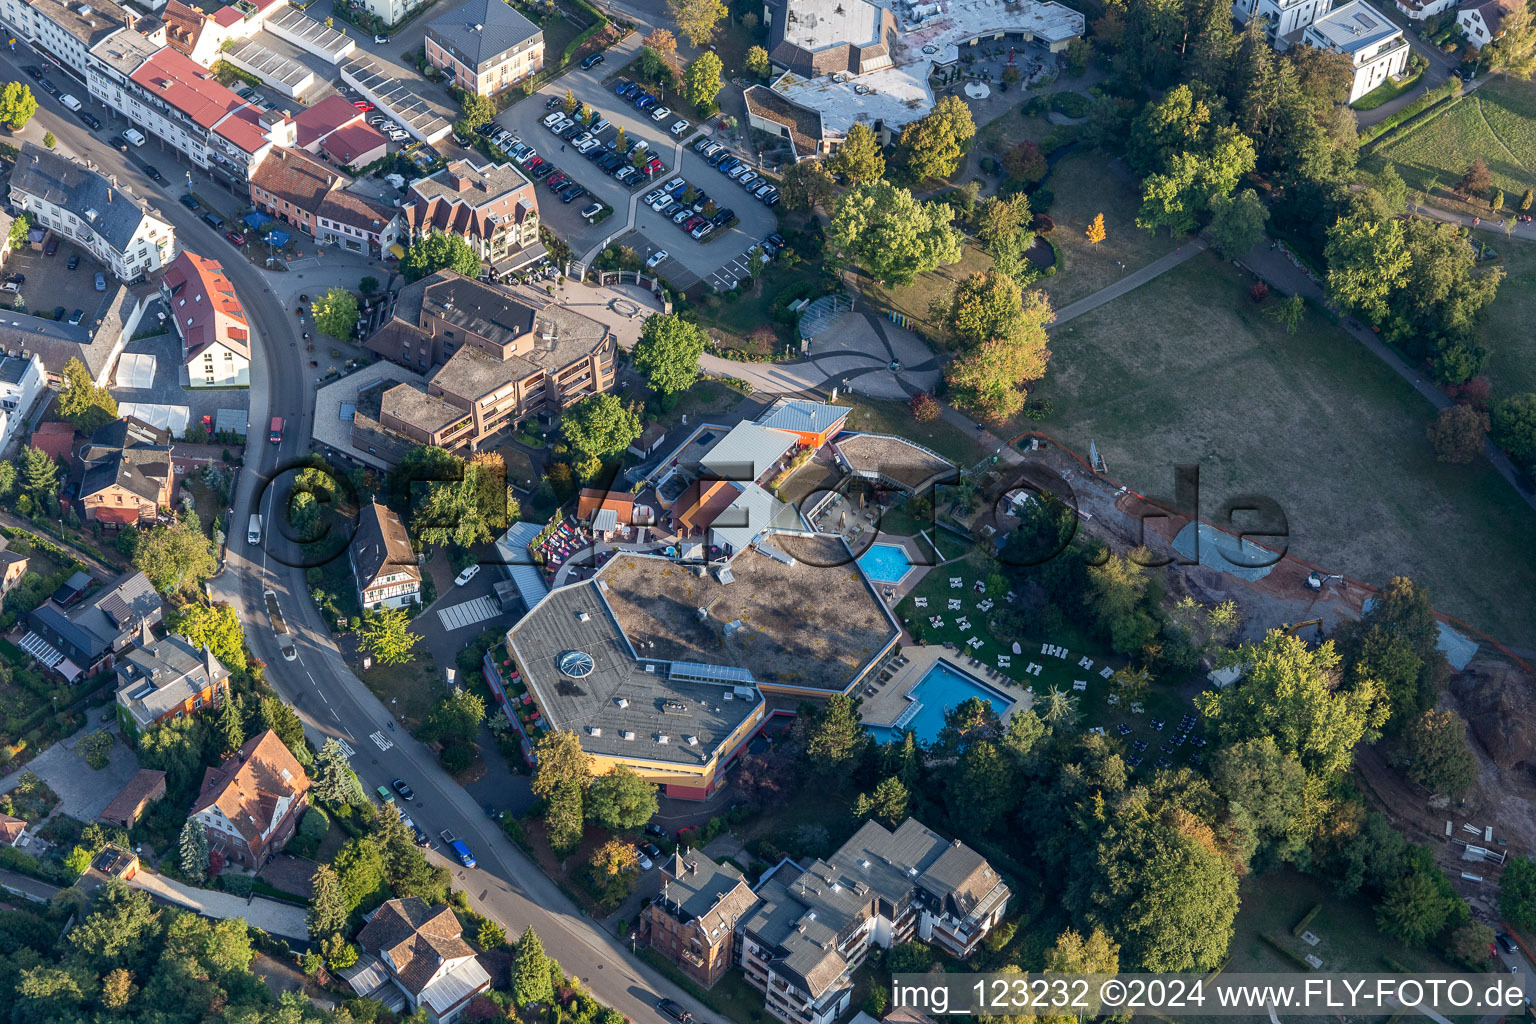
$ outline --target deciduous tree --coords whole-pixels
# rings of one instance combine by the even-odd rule
[[[357,299],[349,290],[337,286],[329,289],[323,294],[313,300],[311,310],[316,326],[323,334],[341,340],[350,340],[357,324]]]
[[[1096,245],[1104,241],[1107,236],[1102,212],[1097,214],[1085,232],[1087,239],[1091,244]]]
[[[590,874],[600,901],[608,905],[616,905],[628,896],[640,870],[636,850],[632,844],[619,839],[610,839],[594,851],[589,863]]]
[[[1536,860],[1521,855],[1509,858],[1500,880],[1499,906],[1504,915],[1517,926],[1523,928],[1536,928]]]
[[[835,183],[825,164],[816,160],[804,160],[793,165],[784,172],[779,183],[779,189],[783,203],[790,210],[808,210],[831,200],[835,193]]]
[[[589,460],[597,460],[619,454],[642,433],[642,426],[635,410],[623,404],[612,392],[587,396],[565,412],[562,418],[562,435],[570,446]]]
[[[167,526],[155,527],[142,536],[133,557],[133,563],[161,593],[169,595],[194,590],[217,571],[218,565],[210,541],[203,533],[195,511],[184,511],[177,521]]]
[[[1468,167],[1462,178],[1454,186],[1455,191],[1464,197],[1480,197],[1486,194],[1492,186],[1492,175],[1483,158],[1478,157]]]
[[[586,795],[585,808],[588,817],[603,828],[616,832],[640,827],[651,819],[658,811],[658,787],[627,767],[620,765],[592,779]]]
[[[886,285],[909,284],[918,274],[960,261],[963,240],[951,223],[951,210],[943,204],[917,202],[908,190],[880,182],[856,186],[839,199],[835,215],[827,230],[828,251],[832,258],[843,266],[858,267]]]
[[[974,217],[974,232],[976,239],[992,252],[997,244],[1005,240],[1021,240],[1025,249],[1033,241],[1032,236],[1023,240],[1019,236],[1028,234],[1025,230],[1031,219],[1031,210],[1027,196],[1020,192],[1007,197],[996,196],[990,197],[980,204]]]
[[[908,123],[902,130],[899,145],[902,160],[913,180],[918,183],[931,178],[946,178],[955,172],[965,151],[965,147],[976,134],[976,127],[968,106],[959,96],[945,95],[939,99],[930,113],[922,118]]]
[[[1484,450],[1485,437],[1490,425],[1489,414],[1470,405],[1456,404],[1443,409],[1427,429],[1427,437],[1437,460],[1444,463],[1467,464],[1476,460]]]
[[[167,628],[198,647],[207,647],[222,664],[233,670],[245,671],[247,664],[243,627],[235,610],[227,604],[209,605],[190,603],[167,615]]]
[[[38,103],[28,85],[14,81],[6,84],[0,91],[0,123],[4,123],[12,132],[17,132],[24,128],[38,110]]]
[[[745,58],[745,67],[751,73],[761,78],[766,78],[771,70],[771,66],[769,54],[762,46],[754,45],[747,52]]]
[[[1522,464],[1530,464],[1536,460],[1536,394],[1527,392],[1510,396],[1495,403],[1490,411],[1490,428],[1494,442]],[[24,478],[28,475],[24,464]]]
[[[473,250],[465,239],[457,235],[449,235],[439,231],[433,231],[409,247],[400,264],[402,272],[408,281],[414,281],[432,274],[442,269],[451,269],[464,276],[474,278],[478,276],[482,265],[481,256]]]
[[[1389,297],[1405,283],[1411,262],[1404,239],[1402,223],[1396,219],[1364,220],[1340,218],[1329,232],[1325,255],[1328,287],[1332,297],[1347,309],[1363,314],[1375,321],[1387,315]]]
[[[358,648],[385,665],[403,664],[411,659],[413,650],[422,637],[410,631],[410,624],[406,608],[382,608],[375,611],[364,611],[358,635]]]
[[[1222,254],[1230,258],[1236,258],[1245,254],[1263,238],[1269,213],[1253,189],[1246,189],[1234,195],[1214,195],[1209,203],[1212,218],[1207,230],[1213,243]]]
[[[679,29],[694,47],[704,47],[714,36],[717,24],[729,14],[726,6],[719,0],[667,0],[667,7]]]
[[[84,363],[78,357],[70,357],[60,372],[60,391],[57,403],[59,412],[79,430],[88,435],[119,418],[117,402],[106,388],[96,385]]]
[[[701,327],[674,314],[653,314],[644,321],[633,354],[635,369],[645,376],[648,384],[656,392],[669,395],[684,391],[693,386],[699,377],[700,360],[707,343],[707,336]]]
[[[677,42],[673,33],[666,28],[658,27],[646,34],[642,41],[643,45],[652,49],[663,58],[671,58],[677,54]]]
[[[714,52],[706,50],[687,65],[684,71],[682,91],[687,100],[697,109],[704,113],[715,109],[715,98],[723,86],[721,78],[723,67],[719,58]]]
[[[1002,162],[1003,168],[1009,179],[1023,185],[1032,185],[1044,179],[1049,170],[1048,162],[1040,150],[1037,143],[1032,140],[1025,140],[1012,147],[1003,155]]]
[[[848,185],[861,185],[874,183],[882,179],[885,173],[885,158],[879,142],[872,129],[862,122],[855,122],[851,127],[841,148],[827,160],[827,167],[832,173],[841,176]]]

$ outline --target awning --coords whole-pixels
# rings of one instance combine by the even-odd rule
[[[73,683],[81,676],[82,670],[75,665],[70,659],[65,658],[55,666],[56,670],[62,674],[67,682]]]
[[[287,232],[279,230],[273,230],[268,233],[265,240],[270,244],[279,247],[286,245],[291,239],[291,235]]]
[[[399,244],[395,244],[389,247],[389,253],[397,259],[403,259],[405,255],[405,251]]]
[[[243,216],[242,221],[252,229],[259,230],[266,224],[271,222],[272,218],[265,214],[259,211],[255,211]]]
[[[532,264],[545,257],[548,253],[541,241],[535,243],[516,252],[503,259],[492,264],[492,270],[499,274],[519,270]]]

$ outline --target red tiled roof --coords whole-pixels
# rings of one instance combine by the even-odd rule
[[[167,305],[186,344],[188,362],[197,357],[209,346],[218,341],[249,360],[250,354],[248,330],[242,308],[231,283],[218,262],[184,250],[171,264],[162,279],[162,287],[171,295]]]
[[[13,844],[26,828],[26,821],[0,812],[0,841],[8,845]]]
[[[314,212],[325,195],[336,183],[341,176],[339,172],[323,165],[298,150],[275,147],[261,162],[251,176],[251,184],[295,205],[303,211]]]
[[[377,234],[396,216],[395,211],[342,188],[336,188],[329,192],[316,211],[318,215],[339,223],[355,227],[361,230]]]
[[[274,824],[278,801],[285,796],[296,798],[307,792],[310,783],[306,774],[291,753],[273,731],[267,730],[246,742],[237,755],[219,767],[206,769],[201,793],[191,812],[196,815],[215,806],[252,848],[258,846],[264,833]],[[289,803],[288,813],[293,813],[294,803]]]
[[[215,132],[232,142],[248,153],[254,154],[263,146],[267,144],[266,134],[259,121],[259,114],[254,107],[244,106],[233,112],[216,126]]]
[[[246,104],[244,100],[215,80],[209,72],[173,48],[168,46],[158,51],[129,76],[133,81],[182,112],[206,129],[211,129],[228,115]]]
[[[75,429],[70,423],[53,421],[40,424],[31,436],[30,445],[43,451],[56,460],[67,460],[72,452]]]
[[[139,522],[140,512],[138,506],[128,507],[122,507],[102,505],[96,508],[94,516],[98,521],[123,525],[129,525]]]
[[[297,144],[302,148],[306,148],[315,141],[355,121],[362,121],[364,114],[341,96],[334,94],[300,112],[294,118],[297,130]]]
[[[322,150],[340,165],[355,166],[360,162],[372,162],[363,158],[371,156],[387,144],[384,136],[371,127],[359,121],[341,128],[326,136],[321,143]]]
[[[180,53],[187,54],[193,49],[204,27],[206,16],[203,11],[176,0],[168,0],[166,5],[160,16],[166,27],[167,42]]]
[[[212,19],[222,27],[231,27],[243,20],[243,15],[234,6],[222,8],[212,15]]]

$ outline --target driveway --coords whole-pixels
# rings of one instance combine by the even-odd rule
[[[105,727],[101,723],[102,711],[92,710],[88,727],[46,749],[27,765],[0,780],[0,794],[16,787],[22,772],[30,770],[48,784],[61,800],[57,812],[87,823],[94,821],[140,768],[135,755],[119,738],[112,749],[108,766],[99,771],[92,768],[75,751],[75,746],[88,735],[103,728],[118,738],[119,729],[115,721]],[[105,713],[111,715],[112,708],[108,707]]]
[[[577,68],[544,87],[540,92],[500,113],[496,120],[583,185],[598,199],[614,208],[615,214],[593,227],[566,223],[568,208],[557,202],[541,201],[541,209],[558,232],[563,227],[574,252],[594,257],[606,241],[618,238],[631,228],[642,237],[627,242],[645,257],[662,248],[671,256],[656,269],[677,288],[688,288],[735,259],[777,227],[777,219],[770,208],[750,196],[712,168],[690,147],[699,130],[695,125],[681,141],[667,131],[674,119],[691,119],[681,112],[659,124],[613,93],[602,78],[627,63],[638,44],[633,36],[608,52],[607,62],[587,71]],[[654,178],[656,186],[679,176],[710,195],[720,207],[735,210],[738,224],[699,243],[639,200],[652,189],[643,185],[633,193],[569,148],[561,152],[561,141],[542,126],[548,99],[563,97],[567,88],[581,101],[599,110],[613,125],[598,137],[608,143],[622,124],[629,139],[642,139],[664,160],[665,170]],[[570,206],[586,205],[580,200]]]

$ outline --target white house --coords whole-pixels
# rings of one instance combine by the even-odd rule
[[[1430,18],[1450,9],[1456,5],[1456,0],[1396,0],[1396,6],[1402,14],[1411,20],[1420,21]]]
[[[375,502],[362,510],[357,531],[348,552],[359,592],[361,606],[366,610],[402,607],[420,602],[421,571],[407,532],[398,515],[390,509]]]
[[[86,248],[122,282],[134,283],[161,269],[174,255],[175,243],[173,226],[150,213],[147,207],[119,187],[116,181],[57,153],[27,141],[23,146],[10,180],[10,199],[12,207],[26,212],[32,224],[46,227]]]
[[[1502,23],[1505,16],[1521,6],[1525,0],[1466,0],[1457,12],[1456,21],[1458,29],[1471,46],[1479,48],[1503,34]]]
[[[40,356],[33,351],[28,357],[0,355],[0,453],[7,449],[17,432],[17,428],[24,423],[37,397],[45,389],[47,376]]]
[[[1405,71],[1410,50],[1401,28],[1362,0],[1351,0],[1313,22],[1304,32],[1303,40],[1306,44],[1343,53],[1351,58],[1354,75],[1346,102],[1353,103],[1394,76],[1399,76]]]
[[[249,331],[242,307],[232,285],[219,262],[185,251],[172,263],[161,280],[161,297],[182,342],[186,371],[185,387],[249,387],[251,352]]]
[[[341,973],[359,995],[375,998],[388,1007],[424,1011],[430,1024],[455,1024],[471,1001],[489,988],[492,980],[462,936],[461,926],[453,911],[445,906],[431,907],[416,896],[385,901],[370,917],[357,936],[362,953],[357,964]]]
[[[1265,22],[1267,39],[1274,48],[1285,50],[1302,30],[1331,9],[1333,0],[1233,0],[1232,13],[1235,19],[1245,25],[1254,17],[1259,17]]]
[[[109,0],[76,0],[72,3],[61,0],[0,0],[0,18],[34,48],[52,55],[63,67],[83,72],[90,48],[125,27],[132,27],[137,19],[133,12]]]

